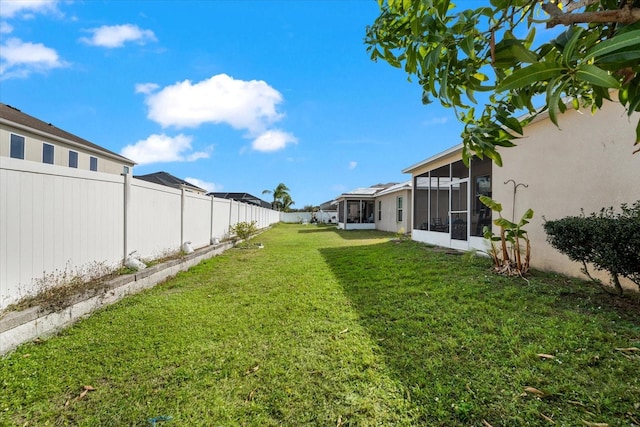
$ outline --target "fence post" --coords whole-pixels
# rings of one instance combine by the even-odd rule
[[[214,238],[213,232],[214,224],[214,197],[212,193],[211,195],[211,200],[210,219],[210,244],[213,244]]]
[[[181,214],[180,235],[180,249],[182,249],[182,245],[184,244],[184,233],[185,211],[185,191],[184,187],[181,187]]]
[[[128,173],[124,173],[123,190],[124,203],[123,216],[124,214],[123,223],[123,249],[124,253],[122,258],[122,262],[123,266],[127,258],[129,249],[128,246],[128,239],[129,235],[128,231],[129,227],[130,200],[131,186],[131,175]]]

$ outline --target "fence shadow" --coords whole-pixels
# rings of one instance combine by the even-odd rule
[[[377,230],[345,230],[339,229],[334,225],[309,225],[302,229],[298,230],[298,233],[304,234],[306,233],[333,232],[339,235],[343,240],[369,240],[374,239],[378,240],[382,238],[391,238],[396,234]]]

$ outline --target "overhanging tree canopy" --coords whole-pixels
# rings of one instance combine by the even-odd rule
[[[365,43],[373,60],[382,59],[416,77],[423,89],[422,101],[428,105],[436,97],[443,106],[454,108],[457,116],[464,124],[462,135],[464,161],[475,155],[490,158],[500,165],[502,161],[496,147],[512,147],[523,127],[539,114],[547,110],[551,121],[558,126],[558,114],[565,111],[568,102],[572,102],[574,108],[588,108],[595,112],[613,94],[630,115],[640,109],[640,0],[489,0],[486,7],[464,10],[447,0],[378,0],[381,12],[374,24],[367,28]],[[536,36],[536,29],[543,26],[549,29],[558,25],[568,26],[565,32],[554,38]],[[480,112],[475,110],[477,92],[489,92],[488,102]],[[640,120],[636,128],[635,146],[640,143]],[[540,98],[545,100],[541,109],[533,105]],[[520,119],[526,111],[526,119]]]

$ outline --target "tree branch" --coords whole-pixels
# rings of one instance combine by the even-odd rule
[[[564,1],[563,2],[564,6],[563,10],[565,10],[567,14],[568,13],[572,12],[572,11],[580,8],[589,6],[598,2],[600,0],[576,0],[574,1],[570,0],[566,0]]]
[[[577,23],[611,23],[615,22],[619,23],[630,24],[640,20],[640,8],[632,8],[626,5],[623,9],[576,13],[558,13],[559,8],[554,4],[547,3],[542,8],[552,16],[547,22],[546,27],[551,28],[557,25],[563,25],[567,26]],[[550,6],[544,7],[551,4],[555,9]]]

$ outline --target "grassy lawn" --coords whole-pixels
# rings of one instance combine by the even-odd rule
[[[74,425],[91,426],[148,425],[151,417],[172,416],[157,426],[301,425],[326,426],[420,425],[431,426],[597,426],[601,425],[640,426],[640,350],[640,305],[636,299],[616,300],[579,281],[535,272],[528,282],[491,275],[487,259],[453,254],[413,242],[390,242],[391,234],[359,231],[338,232],[331,227],[280,225],[254,239],[264,244],[264,249],[233,249],[162,284],[107,308],[53,338],[23,346],[0,361],[0,425]]]

